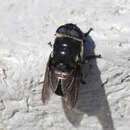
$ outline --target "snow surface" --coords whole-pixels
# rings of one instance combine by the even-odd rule
[[[78,0],[76,1],[64,0],[4,0],[4,1],[0,0],[1,5],[0,8],[0,84],[0,130],[77,130],[130,130],[130,36],[129,38],[130,30],[130,0],[97,0],[99,1],[91,0]],[[85,33],[91,26],[94,30],[87,39],[90,44],[95,45],[95,53],[102,55],[102,59],[93,60],[82,68],[85,73],[84,77],[87,83],[86,85],[82,85],[80,89],[79,99],[76,108],[72,111],[68,111],[62,102],[60,97],[53,95],[50,101],[47,105],[43,105],[41,99],[42,82],[44,77],[45,67],[49,55],[51,50],[47,43],[54,40],[54,35],[57,28],[61,25],[67,23],[76,23]]]

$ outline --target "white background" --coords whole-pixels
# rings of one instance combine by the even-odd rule
[[[130,0],[112,0],[114,1],[106,0],[77,0],[73,1],[67,0],[6,0],[0,0],[0,130],[76,130],[101,130],[102,128],[105,130],[129,130],[130,126],[130,34]],[[43,81],[45,66],[52,48],[47,45],[47,43],[54,40],[54,35],[57,28],[61,25],[66,23],[72,23],[76,24],[85,32],[91,27],[95,30],[90,34],[96,45],[95,53],[102,54],[102,59],[97,59],[98,72],[102,73],[98,77],[104,85],[101,91],[102,95],[97,95],[100,97],[94,97],[97,99],[103,99],[105,104],[99,108],[98,106],[92,107],[94,100],[92,100],[90,106],[85,103],[88,98],[89,92],[87,89],[81,90],[79,100],[79,107],[73,112],[69,112],[73,119],[66,118],[62,105],[60,97],[53,95],[49,103],[45,106],[42,104],[41,97],[42,84],[39,83]],[[72,124],[77,121],[83,115],[79,128],[75,128]],[[96,82],[98,79],[94,78],[92,82]],[[96,108],[93,110],[99,110],[95,112],[90,108]],[[90,76],[90,84],[93,77]],[[90,72],[94,75],[97,72]],[[93,94],[98,94],[96,90]],[[77,118],[75,113],[79,114]],[[82,103],[80,103],[82,99]],[[69,120],[71,120],[71,124]]]

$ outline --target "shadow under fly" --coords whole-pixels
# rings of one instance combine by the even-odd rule
[[[84,114],[86,114],[89,116],[96,116],[99,121],[101,125],[103,130],[114,130],[114,127],[110,109],[105,92],[104,88],[102,86],[102,82],[100,74],[101,74],[99,69],[97,65],[96,58],[95,58],[88,60],[88,62],[87,63],[82,65],[83,78],[85,82],[85,84],[83,84],[81,83],[79,92],[79,96],[78,101],[76,107],[76,109],[71,109],[73,110],[68,109],[65,105],[64,100],[62,97],[62,102],[65,113],[69,121],[75,126],[79,126],[81,121],[82,121]],[[91,55],[95,55],[94,48],[95,50],[95,44],[91,37],[89,35],[85,37],[84,48],[84,57],[90,56]]]

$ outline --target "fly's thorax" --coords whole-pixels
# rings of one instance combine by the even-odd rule
[[[66,59],[67,56],[69,58],[67,59],[68,61],[70,57],[73,61],[77,61],[79,57],[80,58],[82,59],[83,57],[83,49],[84,51],[83,46],[83,39],[81,39],[67,35],[58,33],[57,32],[56,37],[54,44],[54,46],[53,50],[54,48],[54,53],[57,54],[58,54],[57,57],[62,56]]]

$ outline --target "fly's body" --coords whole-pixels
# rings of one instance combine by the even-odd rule
[[[82,78],[81,69],[81,64],[87,59],[83,59],[83,50],[84,50],[83,46],[85,37],[87,36],[92,29],[91,29],[86,33],[84,33],[74,24],[69,23],[71,24],[66,24],[59,27],[56,32],[56,37],[54,42],[53,49],[48,60],[48,62],[46,68],[42,93],[42,97],[43,103],[46,103],[48,101],[51,94],[51,92],[53,92],[58,95],[63,97],[65,100],[67,105],[72,109],[76,104],[78,97],[78,95],[80,84]]]

